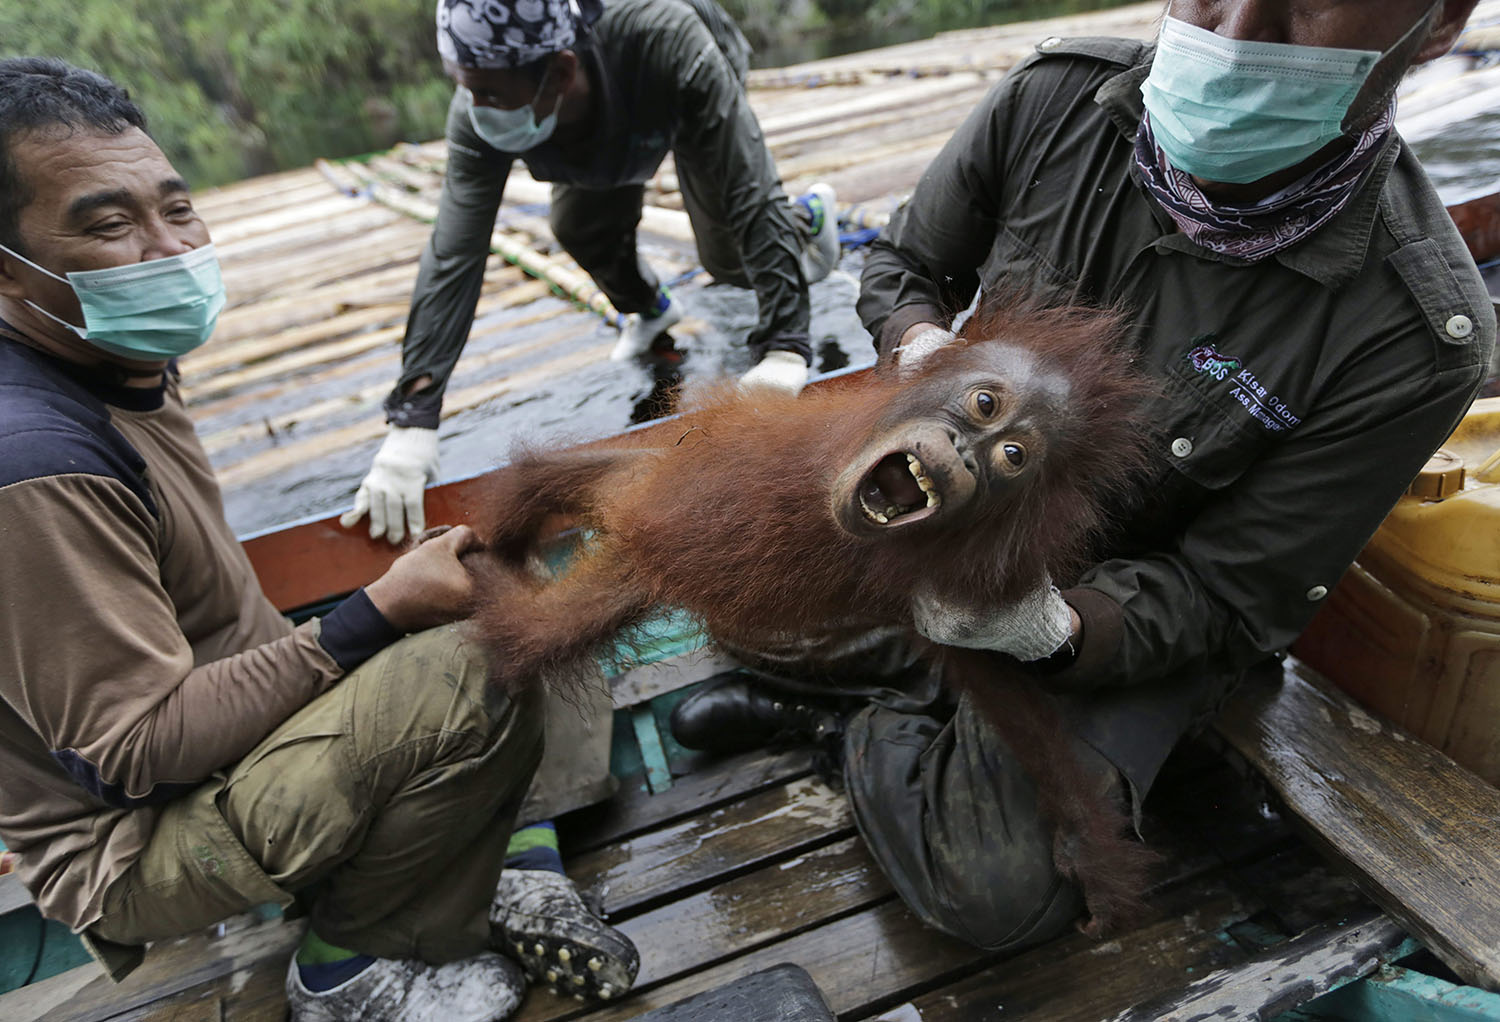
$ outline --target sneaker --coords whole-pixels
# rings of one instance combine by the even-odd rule
[[[547,984],[557,994],[583,1000],[606,1000],[624,995],[631,988],[639,967],[639,953],[627,936],[600,920],[585,906],[571,880],[561,874],[545,870],[504,869],[490,913],[493,945],[518,958],[532,981]]]
[[[740,377],[740,386],[746,388],[768,387],[780,389],[796,397],[807,383],[809,367],[803,356],[794,352],[782,350],[772,350],[765,353],[757,364]]]
[[[617,342],[609,356],[612,361],[624,361],[649,353],[654,341],[667,330],[682,320],[683,316],[679,303],[672,300],[664,288],[658,300],[665,299],[666,305],[653,315],[641,314],[629,314]]]
[[[816,183],[807,192],[793,200],[806,209],[810,223],[810,236],[805,243],[800,259],[804,278],[809,285],[825,278],[838,263],[841,253],[834,189],[826,183]]]
[[[416,960],[380,959],[340,985],[321,992],[310,991],[303,985],[295,957],[289,966],[285,984],[290,1022],[427,1022],[436,1018],[449,1022],[498,1022],[509,1017],[518,1007],[526,990],[524,974],[514,962],[491,951],[475,957],[435,967]]]

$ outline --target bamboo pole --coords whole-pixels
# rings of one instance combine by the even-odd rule
[[[336,340],[349,334],[404,321],[410,302],[403,300],[352,311],[264,335],[232,342],[222,347],[212,344],[187,357],[185,364],[195,372],[207,375],[219,370],[251,364],[324,342]],[[527,278],[507,265],[496,263],[498,269],[485,279],[483,295],[507,295]]]
[[[888,158],[927,148],[938,149],[947,142],[953,131],[952,126],[947,126],[938,132],[865,149],[847,148],[784,161],[782,171],[785,178],[812,181],[849,167],[878,162]]]
[[[935,121],[956,126],[988,88],[981,84],[970,93],[948,96],[909,107],[880,111],[860,117],[842,118],[832,129],[826,124],[780,133],[769,146],[779,165],[782,159],[800,154],[804,149],[844,144],[845,139],[852,143],[861,135],[893,127],[909,132],[912,124],[919,124],[930,131]]]
[[[226,489],[243,485],[273,474],[381,437],[387,431],[383,416],[372,418],[267,451],[217,471],[220,487]],[[612,346],[611,342],[592,346],[579,352],[561,357],[504,379],[474,386],[449,395],[442,412],[445,419],[514,390],[533,385],[597,362],[606,356]]]
[[[328,399],[295,411],[201,435],[200,440],[210,456],[265,435],[274,436],[338,414],[352,406],[368,405],[380,400],[392,389],[389,383],[380,383],[341,397]],[[530,354],[578,335],[579,331],[576,322],[535,339],[464,357],[461,367],[469,375]],[[686,320],[673,327],[673,334],[690,338],[702,332],[706,325],[700,320]],[[526,317],[506,323],[505,329],[511,332],[555,316],[547,314]],[[379,359],[394,363],[396,358]],[[327,382],[326,373],[319,382]],[[212,414],[207,408],[202,414]]]
[[[306,290],[299,288],[259,302],[230,308],[219,317],[219,326],[214,327],[213,338],[216,345],[228,338],[253,335],[263,336],[310,320],[388,302],[406,302],[411,299],[411,286],[417,278],[416,252],[411,252],[403,263],[390,264],[390,260],[384,260],[354,278],[346,278]]]
[[[312,346],[289,349],[277,357],[205,379],[184,390],[186,402],[197,407],[213,396],[331,362],[342,361],[400,341],[405,331],[405,316],[401,315],[398,321],[374,330]],[[482,299],[476,307],[476,315],[487,315],[541,298],[550,292],[545,282],[525,280],[498,295]]]
[[[525,242],[510,232],[495,230],[491,236],[491,250],[532,275],[551,284],[559,293],[599,316],[612,325],[623,326],[623,317],[589,278],[580,271],[563,265],[533,249]],[[393,211],[427,223],[435,222],[437,211],[436,203],[425,197],[401,193],[370,173],[364,183],[373,201]],[[363,176],[359,167],[348,166],[354,174]]]
[[[327,195],[320,201],[309,202],[262,212],[252,216],[232,218],[220,223],[213,231],[216,247],[229,247],[244,240],[278,233],[289,227],[297,227],[305,224],[343,215],[358,208],[358,201],[342,195]]]
[[[268,235],[262,235],[228,243],[222,246],[215,245],[223,265],[227,266],[254,258],[264,258],[281,252],[301,250],[339,240],[367,235],[374,230],[392,223],[396,214],[377,205],[365,204],[362,209],[350,211],[333,219],[305,223]]]
[[[905,109],[915,102],[927,102],[938,98],[972,90],[972,82],[956,79],[926,79],[878,90],[863,90],[856,96],[846,101],[820,104],[788,115],[770,115],[760,119],[763,133],[772,141],[781,133],[823,125],[833,125],[845,119],[884,111]]]
[[[266,296],[311,291],[338,281],[402,262],[414,262],[429,234],[425,226],[405,218],[399,218],[391,224],[367,233],[315,248],[304,254],[250,260],[226,267],[225,274],[231,307],[270,299]]]

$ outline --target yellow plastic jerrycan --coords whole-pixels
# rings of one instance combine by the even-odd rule
[[[1414,481],[1292,650],[1370,708],[1397,722],[1495,785],[1500,785],[1500,397],[1477,400],[1454,433]]]

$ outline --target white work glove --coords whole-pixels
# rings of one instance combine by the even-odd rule
[[[425,483],[436,477],[438,470],[438,434],[437,429],[391,426],[356,494],[354,507],[340,518],[340,525],[351,528],[368,512],[370,519],[370,536],[375,539],[385,537],[392,544],[399,544],[410,530],[411,535],[419,535],[425,529],[424,500]]]
[[[1056,653],[1071,636],[1071,611],[1057,588],[1047,581],[1012,604],[998,607],[964,606],[945,601],[923,588],[913,595],[913,609],[917,631],[926,637],[941,644],[1002,652],[1022,661],[1038,660]]]
[[[772,350],[766,352],[759,362],[740,377],[740,386],[745,388],[772,387],[788,392],[792,396],[798,395],[807,382],[809,367],[802,355],[787,350]]]
[[[938,327],[929,327],[905,343],[897,346],[893,352],[898,370],[907,371],[915,369],[920,362],[939,349],[953,342],[956,338],[952,331]]]

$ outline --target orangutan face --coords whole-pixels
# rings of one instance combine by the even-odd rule
[[[1014,500],[1037,474],[1048,455],[1049,442],[1066,421],[1069,387],[1064,377],[1043,367],[1033,353],[1011,344],[990,343],[943,352],[932,359],[943,363],[917,377],[877,425],[874,436],[835,480],[832,496],[834,519],[847,532],[867,538],[920,526],[923,531],[960,525],[987,502]]]

